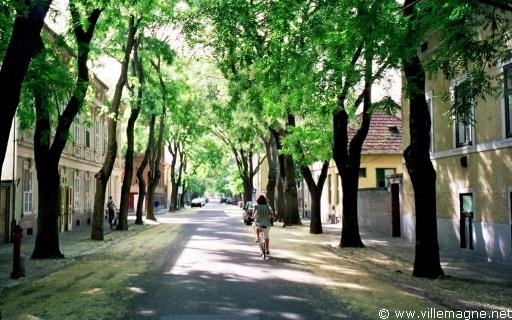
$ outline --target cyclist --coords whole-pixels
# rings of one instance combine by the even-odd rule
[[[265,248],[266,254],[269,254],[269,231],[271,224],[271,219],[273,216],[272,210],[268,204],[266,199],[264,195],[260,195],[256,201],[256,203],[253,208],[253,217],[256,228],[256,236],[258,240],[260,236],[263,236],[265,240]]]

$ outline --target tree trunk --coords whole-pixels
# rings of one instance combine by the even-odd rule
[[[296,175],[294,162],[292,156],[287,155],[283,158],[285,158],[285,177],[284,184],[285,194],[286,212],[284,218],[284,225],[302,225],[301,220],[299,215],[298,204],[298,196],[296,180]]]
[[[243,195],[243,202],[245,203],[253,200],[253,188],[254,188],[252,179],[243,179],[243,186],[244,190]]]
[[[60,186],[60,177],[58,167],[59,158],[53,158],[50,149],[50,140],[42,138],[51,131],[50,117],[46,103],[47,99],[43,92],[39,92],[35,94],[36,115],[37,113],[36,127],[34,135],[34,152],[37,175],[37,179],[42,187],[38,188],[38,213],[37,222],[38,226],[36,239],[34,249],[31,258],[36,259],[62,258],[64,257],[59,248],[58,219],[61,210],[59,198]]]
[[[25,7],[20,4],[14,23],[8,46],[1,64],[0,75],[0,87],[2,99],[2,115],[0,118],[0,177],[2,169],[1,165],[4,161],[12,124],[20,99],[22,84],[29,67],[32,58],[40,52],[43,44],[40,34],[44,20],[52,1],[47,0],[39,1],[24,0],[24,4],[28,10],[25,12]]]
[[[177,159],[179,151],[178,150],[178,144],[175,142],[170,142],[169,140],[168,146],[168,150],[172,157],[170,168],[171,188],[171,202],[169,208],[169,212],[173,212],[179,209],[178,206],[178,193],[177,195],[178,187],[176,169]]]
[[[277,152],[275,146],[275,141],[272,134],[270,134],[269,139],[265,144],[266,146],[266,152],[269,171],[268,172],[268,182],[266,187],[267,199],[268,202],[273,209],[277,208],[276,207],[275,200],[275,193],[277,181]]]
[[[161,175],[160,166],[160,161],[162,152],[163,136],[165,125],[167,102],[166,95],[167,97],[167,91],[165,83],[163,79],[160,67],[160,59],[158,59],[158,63],[151,63],[156,70],[158,75],[162,97],[162,109],[160,117],[160,122],[158,138],[150,155],[150,169],[148,172],[148,189],[146,197],[146,206],[147,210],[145,218],[156,221],[156,218],[154,214],[154,208],[153,204],[154,200],[154,194]]]
[[[278,175],[277,179],[276,192],[277,196],[276,200],[276,204],[279,221],[284,221],[284,217],[286,213],[286,208],[285,193],[283,179],[281,175]]]
[[[179,202],[177,208],[179,210],[183,208],[184,208],[184,193],[185,195],[184,179],[183,175],[185,170],[186,170],[186,160],[185,155],[182,147],[181,146],[180,151],[180,163],[178,172],[177,187],[176,185],[177,190],[181,185],[182,187],[182,193],[180,194],[176,193],[176,199],[179,199]],[[175,201],[178,202],[177,200]]]
[[[329,165],[329,161],[325,161],[322,166],[321,172],[318,179],[318,183],[315,183],[312,173],[308,166],[304,165],[301,168],[302,173],[307,185],[311,195],[311,209],[310,232],[312,234],[319,234],[323,233],[321,218],[321,200],[322,192],[325,182]]]
[[[403,59],[403,68],[408,87],[412,89],[408,91],[410,115],[409,121],[410,129],[410,144],[404,152],[407,169],[410,176],[414,191],[416,222],[416,243],[413,275],[419,277],[436,278],[444,274],[440,264],[439,247],[437,235],[436,196],[436,173],[431,162],[429,153],[431,120],[425,96],[425,72],[418,56],[415,53],[412,57]],[[413,20],[417,18],[414,0],[406,0],[404,4],[404,14]],[[411,23],[408,32],[413,39],[417,34]]]
[[[353,105],[356,107],[360,104],[362,98],[363,108],[361,115],[361,122],[358,129],[353,136],[349,144],[348,137],[348,115],[345,109],[345,100],[347,96],[346,86],[338,99],[339,111],[333,115],[333,157],[337,167],[342,182],[343,202],[342,230],[340,244],[341,247],[364,247],[359,234],[358,217],[357,197],[362,146],[367,136],[369,130],[371,117],[369,112],[371,104],[371,91],[373,79],[373,56],[370,49],[366,47],[365,56],[365,80],[363,92]],[[359,57],[362,47],[355,51],[353,62],[357,61],[356,57]]]
[[[70,10],[73,22],[75,39],[78,45],[77,60],[77,68],[78,72],[74,91],[63,112],[59,117],[54,139],[50,146],[51,127],[49,109],[48,111],[46,88],[41,88],[35,92],[36,125],[34,136],[34,153],[39,184],[38,193],[38,229],[32,259],[63,258],[59,248],[58,229],[58,219],[61,209],[59,200],[60,188],[59,161],[66,144],[69,133],[69,129],[80,108],[84,101],[89,84],[89,79],[87,63],[91,42],[97,21],[101,13],[101,9],[94,9],[88,17],[88,24],[85,31],[82,26],[75,2],[70,2]]]
[[[342,183],[343,200],[342,201],[343,206],[342,225],[342,231],[340,243],[340,247],[364,247],[360,235],[358,223],[358,219],[357,196],[358,190],[359,168],[355,169],[348,167],[344,167]]]
[[[91,233],[91,240],[103,240],[103,220],[105,205],[105,195],[108,179],[109,181],[117,155],[117,123],[118,119],[122,93],[124,87],[127,79],[127,71],[134,42],[140,18],[136,22],[134,16],[130,17],[127,41],[124,50],[124,57],[121,65],[121,69],[110,111],[114,115],[114,119],[109,119],[108,130],[108,138],[107,153],[102,167],[99,172],[95,174],[96,184],[96,191],[95,195],[93,219]]]
[[[140,113],[142,103],[144,79],[142,67],[138,53],[140,41],[139,37],[135,40],[133,50],[132,73],[137,76],[140,86],[137,90],[137,96],[134,107],[131,110],[130,116],[128,120],[126,131],[127,137],[127,148],[125,158],[124,174],[121,191],[121,197],[119,209],[119,222],[116,229],[125,231],[128,230],[128,210],[131,186],[134,168],[134,129],[136,121]]]
[[[156,119],[156,115],[152,115],[150,122],[149,128],[149,132],[148,141],[146,149],[143,160],[137,170],[138,190],[139,191],[137,205],[136,215],[136,219],[135,223],[142,225],[143,223],[142,216],[143,218],[143,211],[144,203],[146,196],[146,184],[144,178],[144,171],[148,164],[152,146],[154,138],[154,128]]]
[[[295,161],[291,155],[284,155],[284,165],[285,175],[284,184],[286,200],[286,213],[284,219],[285,225],[291,225],[302,224],[300,219],[298,205],[298,197],[296,176],[296,172]],[[287,121],[287,129],[295,127],[295,119],[294,115],[288,112]],[[286,136],[289,133],[285,132]]]
[[[45,157],[40,155],[36,157],[37,177],[41,187],[38,190],[38,217],[37,221],[38,229],[34,249],[31,256],[32,259],[46,259],[63,258],[64,256],[61,252],[59,246],[59,237],[58,218],[61,212],[59,195],[60,185],[60,177],[58,167],[58,160],[52,159],[46,153]]]

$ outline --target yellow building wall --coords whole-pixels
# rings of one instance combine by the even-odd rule
[[[374,155],[364,154],[361,158],[361,168],[366,168],[366,177],[359,177],[359,188],[373,188],[377,187],[377,178],[376,169],[394,169],[397,174],[403,173],[402,154],[384,154]]]
[[[510,192],[512,192],[512,138],[505,137],[504,108],[502,92],[497,93],[492,97],[488,97],[484,100],[479,99],[475,100],[472,145],[460,147],[456,147],[455,122],[447,113],[453,101],[453,88],[465,78],[462,76],[450,82],[440,73],[426,81],[426,97],[432,101],[433,146],[430,158],[437,173],[436,192],[436,204],[440,245],[457,248],[460,240],[460,195],[464,193],[472,193],[473,197],[475,251],[485,255],[491,260],[512,259],[510,228],[512,221],[512,210],[510,202]],[[401,193],[401,211],[404,229],[408,239],[414,239],[414,223],[415,217],[414,194],[411,182],[404,164],[404,168]],[[402,106],[403,132],[402,139],[404,150],[410,144],[409,127],[409,102],[404,96]],[[498,76],[503,71],[502,66],[495,66],[487,71]],[[467,159],[467,167],[462,166],[461,159]],[[504,86],[501,82],[495,84],[499,87]]]
[[[439,159],[434,162],[437,173],[437,203],[438,217],[448,219],[460,219],[459,193],[473,192],[474,201],[475,221],[484,221],[489,223],[508,224],[510,219],[508,209],[508,189],[512,184],[512,175],[510,171],[512,167],[512,148],[467,154],[468,167],[464,168],[460,163],[460,157],[450,157]]]

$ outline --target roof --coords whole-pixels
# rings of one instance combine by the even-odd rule
[[[383,112],[376,112],[372,114],[369,131],[362,148],[362,154],[402,154],[402,119],[394,115],[389,115]],[[350,132],[348,136],[353,136]]]

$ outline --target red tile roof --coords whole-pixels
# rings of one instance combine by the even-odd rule
[[[393,115],[389,115],[383,112],[374,112],[371,117],[370,128],[366,139],[363,145],[362,152],[364,154],[402,154],[402,120],[398,117]],[[351,131],[348,136],[352,136]]]

